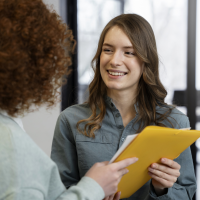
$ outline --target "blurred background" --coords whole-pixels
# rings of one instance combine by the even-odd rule
[[[46,110],[46,108],[41,108],[36,112],[26,115],[22,120],[26,131],[41,148],[45,151],[47,155],[50,155],[52,141],[55,124],[59,113],[67,107],[76,103],[82,103],[87,100],[88,94],[88,86],[93,77],[93,72],[90,63],[96,51],[99,38],[101,32],[107,23],[114,17],[123,13],[135,13],[144,17],[151,25],[155,33],[160,61],[160,74],[161,80],[168,92],[166,103],[177,105],[179,109],[189,117],[192,129],[200,130],[200,77],[197,75],[200,75],[200,2],[196,0],[102,0],[43,0],[45,4],[52,6],[55,10],[69,26],[73,31],[77,44],[76,51],[73,57],[73,71],[68,80],[68,84],[61,88],[61,103],[56,105],[52,110]],[[196,200],[200,200],[200,139],[196,143],[191,146],[196,173],[198,181],[198,187],[196,196]]]

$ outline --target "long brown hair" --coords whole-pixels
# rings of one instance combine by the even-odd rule
[[[100,72],[100,56],[102,51],[102,47],[104,40],[106,34],[111,27],[116,26],[123,30],[130,40],[137,55],[140,60],[143,61],[144,65],[143,73],[139,81],[136,102],[138,102],[139,110],[137,122],[140,121],[140,125],[137,132],[139,132],[148,125],[153,124],[160,126],[164,126],[160,121],[167,120],[170,122],[167,118],[171,112],[173,108],[168,106],[164,101],[167,93],[159,78],[159,61],[156,44],[155,37],[152,29],[149,23],[142,17],[138,15],[134,14],[123,14],[116,17],[109,22],[102,31],[98,45],[97,51],[92,61],[92,66],[95,73],[94,78],[89,86],[89,96],[88,103],[92,112],[91,116],[87,119],[80,120],[77,124],[77,129],[83,134],[90,137],[95,137],[94,132],[101,128],[101,124],[103,119],[106,112],[106,108],[104,100],[104,96],[106,95],[106,87],[102,79]],[[158,105],[163,106],[168,108],[164,114],[160,114],[156,112],[156,106]],[[80,123],[85,123],[84,131],[79,128]]]

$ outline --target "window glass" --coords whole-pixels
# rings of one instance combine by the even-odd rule
[[[187,82],[186,80],[187,60],[187,0],[175,0],[177,1],[169,0],[125,0],[124,11],[126,13],[135,13],[140,15],[144,17],[151,25],[153,29],[155,34],[160,62],[160,77],[163,84],[167,90],[168,94],[166,98],[166,103],[173,104],[174,91],[185,91]],[[178,107],[182,112],[187,113],[186,107]]]
[[[87,97],[87,88],[93,77],[93,71],[91,67],[91,61],[95,54],[100,34],[105,26],[110,20],[116,16],[121,14],[121,2],[114,0],[78,0],[78,71],[79,93],[79,104],[85,101]]]

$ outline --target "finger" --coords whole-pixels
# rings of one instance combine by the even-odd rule
[[[113,199],[115,195],[116,194],[113,194],[109,196],[109,200],[113,200]]]
[[[177,181],[177,177],[175,176],[170,175],[161,171],[154,169],[152,171],[152,168],[149,168],[149,172],[152,173],[152,174],[157,176],[158,177],[166,180],[174,183]]]
[[[157,176],[156,175],[149,172],[148,173],[151,177],[151,178],[155,180],[161,184],[163,188],[169,188],[173,186],[174,184],[174,182],[171,182]]]
[[[120,200],[120,198],[121,192],[117,192],[114,197],[114,200]]]
[[[164,158],[162,158],[161,161],[162,163],[172,168],[172,169],[176,169],[180,170],[181,166],[176,162],[170,159]]]
[[[129,172],[129,170],[125,168],[123,170],[122,168],[119,172],[119,176],[121,180],[121,177]]]
[[[116,170],[120,170],[127,167],[132,164],[138,161],[138,158],[134,157],[135,158],[130,158],[117,162],[112,164],[116,167]]]
[[[178,177],[180,176],[180,173],[178,169],[173,169],[168,166],[155,163],[154,163],[151,165],[152,166],[147,169],[151,172],[155,171],[153,170],[158,170],[165,173],[173,176]]]

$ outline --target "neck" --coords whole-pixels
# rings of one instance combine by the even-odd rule
[[[123,123],[125,127],[135,116],[136,112],[134,106],[134,105],[136,102],[136,94],[130,93],[131,92],[121,91],[113,90],[109,90],[108,92],[107,90],[107,94],[111,99],[112,97],[113,102],[119,111],[122,117]]]

